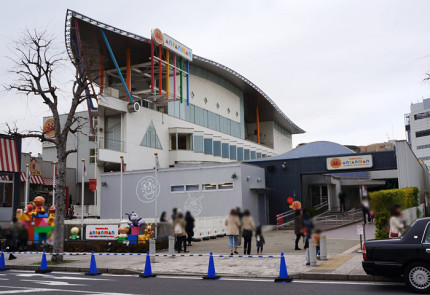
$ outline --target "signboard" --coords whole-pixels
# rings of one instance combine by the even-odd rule
[[[39,169],[37,169],[37,159],[33,158],[31,158],[30,161],[30,175],[35,176],[41,176],[41,170]]]
[[[55,128],[54,119],[52,118],[48,118],[44,121],[43,128],[43,132],[45,136],[46,137],[50,138],[54,138],[55,136]],[[51,146],[55,146],[55,144],[48,141],[41,142],[44,147]]]
[[[355,156],[351,156],[337,157],[327,158],[327,169],[329,170],[333,170],[356,169],[360,169],[369,168],[373,167],[373,163],[372,156],[370,155],[359,155]]]
[[[91,240],[114,240],[116,235],[118,234],[118,226],[116,225],[87,225],[86,228],[86,239]]]
[[[363,225],[357,225],[357,234],[359,235],[363,235]]]
[[[162,33],[160,29],[156,28],[151,31],[152,40],[156,43],[156,44],[161,45],[170,51],[180,56],[181,56],[190,61],[192,61],[192,50],[175,39],[164,33]]]

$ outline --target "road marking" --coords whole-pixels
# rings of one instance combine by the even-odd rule
[[[76,293],[80,293],[96,295],[126,295],[124,294],[131,295],[136,295],[138,294],[124,293],[112,293],[102,292],[83,290],[77,290],[61,289],[55,288],[57,289],[39,288],[34,288],[30,289],[21,287],[9,286],[0,286],[0,288],[3,288],[16,289],[18,290],[14,290],[0,291],[0,294],[15,294],[26,293],[37,292],[41,292],[45,291],[54,292],[54,291],[58,293],[63,292]]]
[[[25,289],[11,290],[4,291],[0,291],[0,294],[13,294],[30,293],[39,292],[54,291],[53,289],[41,288],[34,288],[30,289],[26,288]]]
[[[80,284],[74,284],[66,282],[58,281],[49,281],[31,280],[21,280],[24,281],[31,282],[39,284],[47,285],[52,286],[86,286],[88,285]]]
[[[55,279],[72,280],[83,280],[100,281],[105,281],[110,279],[95,278],[89,277],[81,277],[61,276],[59,277],[52,277]]]

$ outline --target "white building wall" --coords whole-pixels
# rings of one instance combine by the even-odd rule
[[[426,145],[430,145],[430,136],[416,137],[416,131],[430,130],[430,117],[421,119],[415,120],[414,115],[425,112],[430,112],[430,98],[422,100],[424,102],[413,104],[411,106],[411,113],[409,114],[410,120],[410,137],[412,149],[419,160],[425,158],[427,159],[422,161],[430,168],[430,147],[419,149],[416,147]]]

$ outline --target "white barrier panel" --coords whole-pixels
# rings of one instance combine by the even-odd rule
[[[219,216],[217,217],[196,217],[195,223],[194,234],[194,238],[198,239],[207,238],[212,236],[223,235],[226,233],[226,229],[225,224],[226,216]]]

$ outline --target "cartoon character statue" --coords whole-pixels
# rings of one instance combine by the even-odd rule
[[[151,235],[155,233],[154,232],[152,229],[152,224],[147,224],[145,230],[144,229],[145,234],[141,235],[138,236],[138,243],[141,244],[146,244],[147,241],[151,239]]]
[[[35,197],[32,203],[33,207],[35,208],[31,214],[35,217],[48,217],[43,206],[45,202],[45,198],[41,197],[43,196],[38,196],[36,197]]]
[[[49,210],[48,224],[51,224],[49,225],[54,226],[55,218],[55,205],[52,205]]]
[[[138,214],[133,211],[131,214],[127,214],[129,219],[131,222],[133,227],[139,227],[145,224],[144,220]]]
[[[127,239],[128,237],[129,229],[130,231],[130,226],[127,224],[123,224],[125,225],[121,225],[118,229],[118,233],[120,233],[115,237],[117,238],[119,243],[128,243]]]
[[[73,227],[70,231],[71,234],[69,238],[71,240],[79,240],[80,238],[78,234],[79,232],[79,228],[77,227]]]

